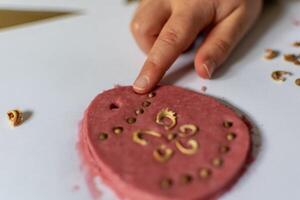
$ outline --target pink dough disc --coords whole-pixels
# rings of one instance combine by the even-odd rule
[[[250,139],[249,128],[239,115],[232,110],[215,99],[192,91],[173,86],[161,86],[155,89],[151,94],[141,95],[135,94],[131,87],[119,87],[103,92],[96,97],[89,106],[82,121],[81,140],[83,150],[89,163],[93,165],[93,174],[99,175],[122,199],[137,200],[199,200],[211,198],[221,193],[239,176],[245,165],[250,148]]]

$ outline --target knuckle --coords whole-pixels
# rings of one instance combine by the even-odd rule
[[[163,31],[158,39],[161,42],[166,44],[170,46],[177,46],[179,44],[180,40],[178,31],[177,31],[173,29],[168,29],[164,31]]]
[[[144,23],[143,23],[139,20],[133,20],[130,25],[130,26],[132,33],[139,35],[145,35],[147,32],[147,28],[146,28]]]
[[[136,22],[133,18],[133,20],[131,20],[130,25],[130,29],[133,34],[136,30],[135,31],[136,27]]]
[[[230,43],[222,39],[216,39],[214,45],[215,43],[216,48],[223,54],[225,55],[229,53],[231,48],[231,45],[229,44]]]
[[[133,33],[137,33],[139,29],[140,25],[140,22],[136,21],[138,20],[133,19],[130,24],[130,28]]]

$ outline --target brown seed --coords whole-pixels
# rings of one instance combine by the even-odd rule
[[[223,162],[222,158],[214,158],[212,161],[212,165],[216,167],[221,167],[223,163]]]
[[[172,188],[170,187],[174,184],[173,183],[172,179],[168,178],[166,178],[162,180],[160,184],[160,185],[162,189],[167,189]]]
[[[298,86],[300,86],[300,78],[299,78],[295,80],[295,84]]]
[[[148,101],[144,101],[142,104],[143,107],[149,107],[151,104],[152,103]]]
[[[226,137],[228,141],[232,141],[236,138],[236,134],[234,133],[228,133]]]
[[[284,57],[285,61],[291,62],[295,62],[297,60],[297,56],[294,54],[285,54]]]
[[[123,127],[114,127],[113,130],[114,133],[118,135],[122,133],[123,131]]]
[[[108,134],[103,132],[101,133],[100,133],[98,138],[103,141],[107,139],[108,139]]]
[[[128,124],[132,124],[136,122],[136,118],[132,117],[128,117],[130,118],[126,118],[128,119],[126,120]]]
[[[209,177],[212,173],[210,169],[206,168],[201,168],[199,171],[199,176],[201,179],[205,179]]]
[[[180,182],[183,184],[188,184],[192,182],[193,180],[193,179],[192,175],[188,174],[185,174],[180,177]]]
[[[271,49],[266,49],[265,52],[264,58],[269,60],[272,59],[276,58],[279,54],[279,51],[278,51]]]
[[[156,93],[154,92],[152,92],[148,94],[148,97],[151,98],[155,97]]]
[[[296,47],[300,47],[300,41],[297,41],[293,43],[293,46]]]
[[[138,109],[135,111],[136,115],[140,115],[144,113],[144,111],[141,107],[140,109]]]
[[[225,121],[223,124],[224,127],[227,128],[231,128],[233,126],[233,122],[229,121]]]
[[[230,151],[230,147],[226,145],[222,145],[219,150],[220,150],[220,153],[224,153],[222,154],[227,153]]]

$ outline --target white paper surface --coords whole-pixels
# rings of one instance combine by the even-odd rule
[[[0,199],[11,200],[86,200],[91,199],[83,174],[80,170],[79,158],[75,147],[78,136],[78,124],[86,107],[96,94],[117,84],[127,85],[132,83],[144,59],[144,55],[139,50],[130,34],[128,27],[135,5],[125,6],[123,1],[106,0],[102,1],[38,0],[1,1],[0,7],[24,8],[63,9],[81,12],[78,14],[51,21],[0,31],[0,53],[1,57],[0,88]],[[231,58],[211,81],[200,80],[191,67],[182,67],[192,61],[192,55],[183,56],[168,73],[163,82],[189,88],[200,91],[203,85],[208,86],[207,94],[222,98],[234,105],[248,115],[258,128],[262,139],[262,148],[255,162],[231,191],[222,196],[221,200],[263,200],[300,199],[300,162],[299,158],[300,146],[299,118],[300,108],[300,88],[293,83],[296,77],[300,77],[300,68],[287,63],[281,58],[271,61],[261,59],[265,48],[274,48],[284,52],[299,53],[300,49],[296,49],[289,44],[300,39],[300,27],[295,27],[292,23],[293,19],[299,18],[300,1],[283,0],[270,10],[266,11],[255,27],[237,49]],[[18,128],[10,129],[4,114],[13,107],[32,112],[31,118]],[[270,80],[270,73],[277,69],[289,70],[295,74],[283,84],[277,84]],[[108,189],[104,189],[103,200],[116,200]],[[73,191],[76,186],[81,188],[77,191]]]

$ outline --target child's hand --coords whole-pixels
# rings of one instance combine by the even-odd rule
[[[262,7],[262,0],[142,0],[131,23],[131,29],[136,40],[141,49],[149,55],[137,79],[134,84],[135,91],[139,93],[145,93],[151,90],[160,80],[166,71],[183,51],[187,49],[193,42],[201,31],[209,27],[209,31],[203,43],[197,51],[194,61],[196,70],[199,75],[204,78],[210,78],[212,74],[226,59],[232,50],[246,33],[254,22],[258,16]]]

